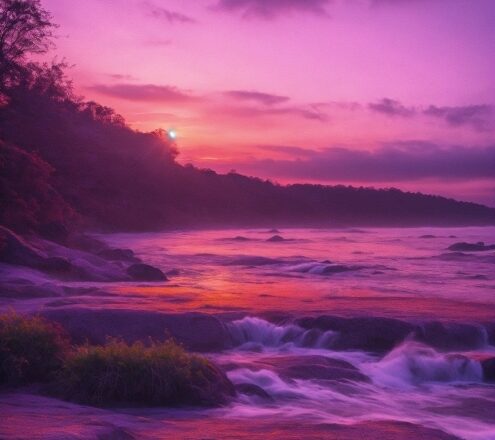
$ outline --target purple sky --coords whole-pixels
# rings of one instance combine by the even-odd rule
[[[58,53],[76,66],[71,70],[79,93],[115,108],[137,129],[175,128],[182,161],[222,171],[232,170],[284,182],[302,181],[398,187],[408,190],[430,192],[495,205],[495,0],[89,0],[74,3],[66,0],[43,0],[59,25]]]

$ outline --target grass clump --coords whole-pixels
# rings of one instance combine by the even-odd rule
[[[39,316],[23,316],[12,312],[0,315],[0,384],[15,386],[38,382],[49,384],[43,388],[46,392],[68,399],[99,406],[132,404],[155,406],[188,405],[219,405],[235,394],[234,387],[223,372],[205,358],[188,353],[180,346],[171,340],[162,343],[152,342],[146,345],[140,342],[131,344],[115,339],[109,339],[105,345],[94,345],[71,346],[68,337],[62,327]]]
[[[233,386],[223,373],[207,360],[198,356],[189,354],[181,347],[172,341],[147,345],[137,342],[131,345],[119,340],[111,339],[103,346],[84,345],[77,348],[69,354],[62,368],[60,382],[61,390],[66,398],[96,405],[135,404],[162,406],[187,404],[202,405],[216,405],[224,403],[227,397],[234,394]]]
[[[14,312],[0,315],[0,383],[11,385],[17,385],[35,382],[46,382],[61,368],[66,354],[69,349],[69,341],[63,329],[58,325],[36,316],[21,316]]]

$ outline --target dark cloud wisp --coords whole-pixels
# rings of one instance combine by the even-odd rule
[[[157,19],[164,20],[171,24],[178,23],[189,24],[193,24],[197,22],[195,19],[179,12],[170,10],[154,4],[150,2],[144,2],[144,5],[149,15]]]
[[[266,19],[273,19],[280,16],[296,12],[304,12],[322,16],[327,16],[326,7],[332,0],[218,0],[213,9],[231,12],[240,12],[245,18],[254,17]]]
[[[420,115],[436,118],[442,120],[452,127],[469,126],[474,129],[480,131],[485,131],[495,128],[495,121],[493,117],[495,113],[493,106],[484,104],[461,106],[442,106],[430,105],[426,107],[408,107],[404,105],[399,101],[388,98],[384,98],[376,102],[370,103],[367,106],[371,111],[380,113],[386,116],[394,117],[398,116],[408,118]]]
[[[132,101],[165,102],[170,102],[177,103],[191,101],[196,99],[194,96],[173,86],[148,84],[136,84],[120,83],[118,84],[98,84],[90,87],[90,89],[104,95]]]
[[[229,164],[234,168],[257,175],[269,175],[275,178],[328,181],[329,182],[399,182],[423,179],[462,180],[477,179],[486,179],[495,180],[495,145],[480,148],[460,146],[443,146],[428,142],[412,141],[384,145],[377,149],[368,151],[336,147],[317,150],[307,150],[303,156],[299,147],[271,146],[272,151],[278,151],[287,157],[282,159],[264,159]]]
[[[414,116],[415,112],[415,108],[409,108],[400,103],[399,101],[388,98],[384,98],[374,103],[369,103],[367,107],[373,111],[385,114],[389,116],[394,116],[409,117]]]
[[[264,105],[269,105],[280,104],[288,101],[289,97],[277,95],[262,92],[254,91],[231,90],[231,91],[224,92],[224,95],[230,98],[241,101],[250,101],[260,103]]]
[[[485,130],[489,129],[489,119],[493,112],[493,108],[488,105],[475,105],[451,107],[439,107],[432,105],[425,109],[423,113],[426,115],[443,119],[450,125],[455,127],[465,125],[469,125],[478,130]]]

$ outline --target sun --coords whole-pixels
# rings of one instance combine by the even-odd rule
[[[169,130],[168,131],[168,135],[170,139],[175,140],[177,137],[177,132],[175,130],[171,129]]]

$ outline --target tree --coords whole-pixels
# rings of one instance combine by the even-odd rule
[[[54,30],[56,26],[51,20],[51,14],[42,7],[39,0],[0,0],[0,94],[5,93],[9,86],[18,81],[27,67],[26,56],[32,54],[44,54],[53,46]]]

